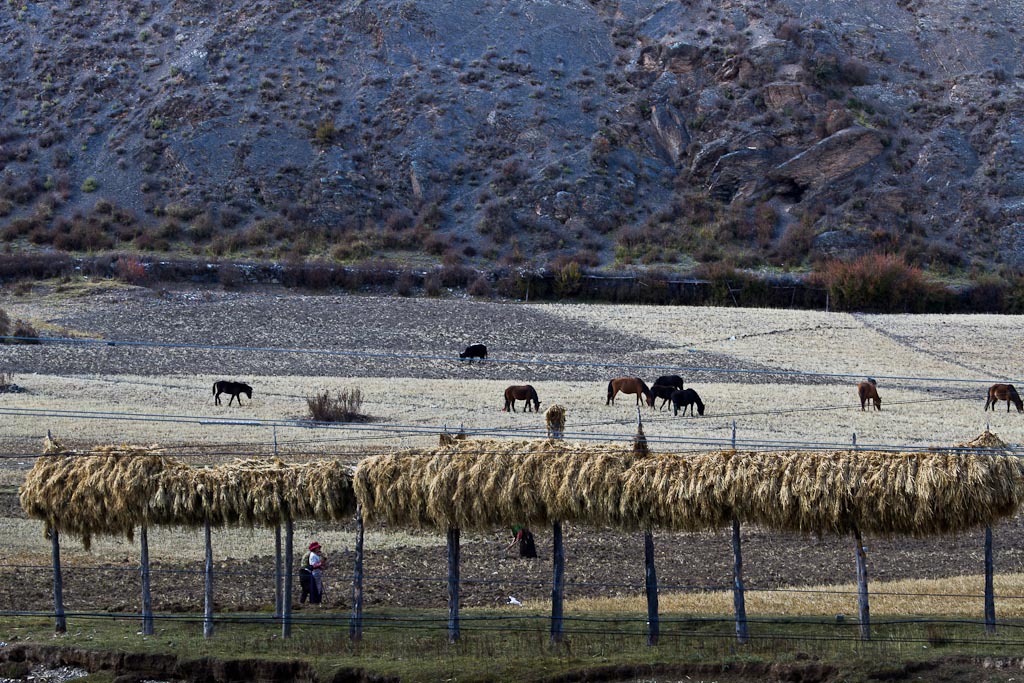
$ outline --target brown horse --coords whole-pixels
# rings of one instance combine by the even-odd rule
[[[876,383],[872,378],[867,381],[861,382],[857,385],[858,395],[860,399],[862,410],[863,411],[868,400],[871,400],[876,410],[881,410],[881,400],[877,391],[877,387]]]
[[[512,412],[516,412],[515,405],[515,400],[525,400],[525,405],[524,412],[531,411],[531,401],[533,402],[533,412],[539,412],[540,401],[537,393],[532,385],[516,385],[507,387],[504,393],[505,403],[503,411],[507,411],[511,408]]]
[[[993,384],[988,391],[988,397],[985,406],[985,410],[988,410],[990,406],[995,412],[996,403],[1003,400],[1007,401],[1007,412],[1010,412],[1010,403],[1011,401],[1016,405],[1018,412],[1024,412],[1024,403],[1015,388],[1012,384]]]
[[[611,380],[608,384],[606,405],[614,405],[614,399],[616,394],[620,392],[630,394],[636,394],[636,405],[640,406],[640,396],[643,395],[648,405],[654,407],[654,397],[651,391],[641,378],[637,377],[620,377]]]

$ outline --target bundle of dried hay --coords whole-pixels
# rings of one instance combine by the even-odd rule
[[[731,519],[722,501],[723,490],[717,478],[726,470],[727,460],[725,454],[708,454],[697,457],[683,457],[672,454],[657,454],[637,459],[623,475],[620,505],[620,524],[625,528],[633,530],[646,530],[657,528],[680,530],[700,530],[720,527]]]
[[[647,440],[643,428],[642,423],[638,422],[636,433],[633,440],[633,454],[640,458],[648,456],[650,452]]]
[[[29,516],[44,522],[47,532],[52,528],[62,533],[80,537],[87,550],[94,535],[123,535],[132,540],[135,527],[144,524],[160,523],[149,503],[158,481],[164,474],[185,467],[153,447],[131,446],[105,446],[82,452],[68,450],[48,439],[44,453],[36,461],[19,490],[20,503]]]
[[[151,505],[165,523],[199,527],[208,521],[213,525],[273,526],[289,519],[339,520],[354,514],[356,504],[350,472],[338,461],[325,461],[291,465],[275,458],[267,460],[238,460],[221,466],[181,469],[169,473],[160,480]]]
[[[973,440],[965,443],[960,444],[955,448],[993,449],[991,450],[1008,451],[1010,447],[996,435],[987,430]]]
[[[545,415],[548,438],[559,439],[563,437],[566,421],[566,411],[565,407],[559,404],[553,404],[546,410]]]
[[[460,431],[454,435],[450,434],[446,431],[442,432],[439,436],[439,446],[443,447],[455,444],[458,440],[467,440],[468,436],[460,426]]]
[[[620,484],[622,475],[634,458],[626,448],[572,444],[556,440],[508,442],[483,440],[462,442],[433,450],[415,450],[371,457],[361,461],[354,474],[354,486],[366,522],[422,528],[488,529],[516,524],[541,525],[559,519],[595,525],[618,525]]]
[[[958,532],[1013,514],[1020,503],[1021,467],[1017,459],[965,452],[894,453],[843,451],[835,452],[742,452],[708,453],[685,456],[653,456],[636,462],[623,478],[622,516],[625,527],[639,529],[658,527],[686,530],[704,529],[724,525],[732,518],[773,529],[844,533],[858,527],[862,532],[919,536]]]

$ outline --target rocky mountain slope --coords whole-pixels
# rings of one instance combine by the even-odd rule
[[[77,251],[117,248],[270,258],[395,259],[410,263],[612,266],[709,262],[800,267],[812,259],[874,251],[895,252],[939,272],[992,266],[1024,268],[1024,75],[1018,27],[1024,25],[1021,0],[724,0],[481,0],[302,0],[138,0],[26,2],[7,0],[0,9],[0,235],[11,250],[50,249]]]

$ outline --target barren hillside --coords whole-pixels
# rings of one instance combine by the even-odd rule
[[[1017,270],[1024,264],[1024,159],[1020,38],[1024,7],[1019,1],[857,0],[851,2],[570,0],[461,3],[450,0],[229,1],[4,2],[0,19],[0,236],[12,251],[125,249],[263,258],[397,259],[409,263],[557,265],[571,259],[592,267],[730,261],[740,266],[800,265],[810,258],[878,250],[896,252],[940,272],[1004,263]]]

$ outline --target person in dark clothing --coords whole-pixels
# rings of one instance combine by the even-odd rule
[[[322,600],[322,581],[321,577],[323,562],[320,543],[314,541],[308,546],[308,550],[303,556],[300,571],[300,584],[301,588],[300,603],[305,603],[308,597],[310,604],[320,604]]]
[[[518,543],[519,547],[519,556],[523,558],[537,558],[537,553],[533,535],[527,527],[520,525],[514,525],[512,529],[513,538],[505,550],[509,550]]]

